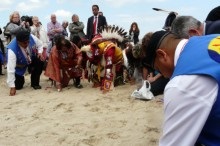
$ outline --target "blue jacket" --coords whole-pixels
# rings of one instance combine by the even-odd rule
[[[218,84],[219,88],[220,86],[220,54],[219,49],[220,39],[220,35],[213,34],[215,35],[210,35],[197,37],[193,37],[189,40],[181,54],[174,71],[172,78],[175,76],[182,75],[192,75],[190,74],[206,75],[210,76],[215,79]],[[197,140],[198,143],[203,144],[206,146],[220,146],[220,91],[218,88],[218,93],[217,98],[213,106],[209,116]]]
[[[21,76],[23,76],[29,64],[27,61],[27,60],[21,50],[21,49],[18,44],[16,38],[15,38],[8,44],[7,48],[13,51],[16,56],[17,60],[16,64],[15,73]],[[36,45],[35,41],[34,40],[30,34],[29,42],[29,46],[31,54],[30,54],[32,61],[33,59],[33,57],[35,57],[37,52]]]

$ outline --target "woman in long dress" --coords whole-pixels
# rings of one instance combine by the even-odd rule
[[[52,49],[49,58],[45,73],[45,75],[49,77],[51,79],[56,82],[56,86],[59,92],[60,91],[65,87],[68,86],[70,80],[73,79],[74,81],[74,86],[77,88],[82,88],[82,86],[80,83],[80,79],[82,75],[81,63],[82,59],[82,54],[79,48],[68,40],[64,38],[60,35],[56,40],[55,45]]]

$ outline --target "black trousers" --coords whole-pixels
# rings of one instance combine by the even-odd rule
[[[43,61],[42,61],[38,58],[37,57],[33,59],[31,64],[28,67],[28,71],[31,75],[31,84],[32,88],[34,86],[39,86],[40,78],[40,76],[42,72],[43,68],[43,63],[44,65]],[[22,89],[25,82],[24,77],[25,76],[22,76],[15,74],[15,86],[17,90],[18,90]]]
[[[31,75],[31,84],[32,88],[34,86],[39,86],[40,78],[41,73],[42,73],[44,62],[42,61],[37,57],[35,57],[32,61],[32,62],[28,67],[29,72]]]
[[[75,79],[75,83],[76,87],[78,85],[80,85],[80,81],[81,81],[80,77],[76,77]]]
[[[168,78],[164,78],[163,76],[159,78],[155,81],[151,83],[151,91],[155,97],[156,96],[162,94],[163,94],[164,90],[164,89],[166,85],[169,81],[169,79]]]
[[[22,76],[15,74],[15,86],[16,90],[18,90],[22,89],[25,82],[24,77],[25,76]]]

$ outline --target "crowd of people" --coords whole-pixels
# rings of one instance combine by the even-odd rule
[[[109,91],[116,86],[135,81],[136,79],[135,73],[141,76],[142,80],[148,80],[152,86],[151,91],[155,96],[164,93],[164,112],[165,116],[164,121],[162,139],[161,137],[159,146],[215,146],[220,145],[220,92],[219,88],[220,84],[220,53],[219,49],[220,41],[220,7],[217,7],[210,12],[203,23],[191,16],[178,16],[172,11],[167,18],[163,30],[152,32],[147,32],[140,43],[139,36],[140,31],[137,23],[133,22],[128,33],[123,28],[113,25],[108,25],[105,17],[99,10],[99,5],[93,5],[92,8],[93,15],[88,18],[86,33],[84,33],[84,23],[80,21],[77,14],[72,14],[72,22],[63,21],[62,24],[57,21],[55,14],[51,14],[51,21],[47,25],[47,31],[45,31],[37,16],[32,17],[32,25],[27,21],[21,21],[19,12],[13,12],[10,16],[10,21],[4,31],[10,34],[7,38],[8,43],[7,47],[7,82],[10,89],[9,95],[14,96],[17,90],[22,89],[25,82],[23,77],[27,69],[31,76],[31,86],[35,89],[41,89],[40,82],[40,77],[45,65],[45,71],[44,75],[48,77],[59,92],[65,87],[69,85],[69,81],[73,78],[74,86],[79,89],[83,88],[81,82],[82,74],[84,73],[89,82],[93,82],[93,87],[99,87],[104,92]],[[2,54],[1,61],[0,75],[2,75],[3,56],[5,52],[1,45]],[[69,36],[67,29],[68,27],[70,34]]]
[[[6,26],[4,32],[7,42],[7,47],[1,47],[3,53],[8,55],[5,57],[2,54],[2,58],[1,64],[7,64],[7,82],[10,88],[10,95],[15,95],[16,91],[22,89],[24,84],[24,75],[27,69],[31,76],[31,86],[35,89],[41,89],[40,82],[40,77],[44,69],[45,71],[44,75],[48,76],[52,83],[57,89],[59,92],[64,87],[68,86],[70,78],[74,78],[74,85],[76,88],[80,88],[84,87],[80,84],[80,80],[83,72],[88,80],[94,82],[94,87],[98,87],[105,92],[120,84],[124,84],[124,79],[123,74],[124,70],[123,63],[124,65],[122,51],[125,47],[125,44],[129,42],[128,39],[127,34],[124,29],[117,26],[112,26],[108,25],[105,17],[99,9],[99,5],[93,5],[92,10],[93,16],[88,18],[86,33],[84,33],[84,23],[79,20],[79,16],[76,14],[72,14],[72,22],[70,23],[64,20],[61,25],[57,20],[55,14],[51,14],[51,21],[47,23],[46,31],[37,16],[22,16],[21,18],[18,11],[13,12],[10,16],[9,22]],[[130,34],[131,43],[137,44],[139,40],[139,29],[137,23],[135,22],[131,25]],[[93,57],[91,57],[87,51],[80,50],[83,46],[89,49]],[[4,62],[3,57],[8,59]],[[112,29],[112,31],[103,31]],[[69,35],[67,29],[69,29]]]

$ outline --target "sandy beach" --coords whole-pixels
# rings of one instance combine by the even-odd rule
[[[157,146],[159,137],[160,137],[163,118],[163,104],[158,102],[158,98],[162,98],[162,95],[157,96],[155,100],[148,101],[136,100],[130,97],[130,95],[137,86],[128,84],[117,87],[112,91],[104,95],[98,88],[92,88],[92,84],[87,82],[87,80],[82,81],[83,89],[77,89],[73,86],[71,84],[61,92],[57,92],[55,88],[50,88],[50,83],[46,77],[42,74],[41,79],[42,90],[35,90],[30,87],[30,75],[25,75],[25,85],[24,89],[17,91],[16,96],[9,96],[9,89],[6,83],[6,75],[0,77],[0,116],[0,146]]]

